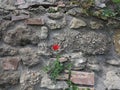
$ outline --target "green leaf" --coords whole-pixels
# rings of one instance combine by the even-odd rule
[[[120,3],[120,0],[112,0],[112,2],[116,3]]]

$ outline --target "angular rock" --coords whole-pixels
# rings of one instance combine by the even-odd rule
[[[61,28],[65,27],[66,23],[66,21],[64,17],[63,20],[64,21],[58,22],[54,20],[50,20],[47,22],[47,26],[51,29],[53,30],[57,29],[61,29]]]
[[[113,59],[111,60],[107,60],[106,63],[114,66],[120,66],[120,61],[118,60]]]
[[[7,10],[15,10],[17,8],[14,6],[5,4],[3,7]]]
[[[17,0],[17,5],[20,5],[25,3],[25,1],[23,0]]]
[[[55,2],[57,3],[57,7],[65,7],[65,3],[62,1],[57,1],[59,2]]]
[[[22,87],[27,86],[33,86],[39,83],[41,78],[40,73],[35,71],[24,71],[20,78],[20,85],[21,83]]]
[[[50,55],[50,52],[48,50],[48,43],[46,42],[40,42],[38,45],[38,54],[41,55]]]
[[[0,27],[0,31],[3,31],[7,29],[10,25],[15,24],[11,21],[3,21],[5,22],[1,22]],[[1,36],[2,36],[2,35],[1,34]]]
[[[22,4],[18,6],[18,9],[28,9],[31,4],[27,3],[23,4]]]
[[[83,20],[75,18],[73,18],[70,23],[70,28],[75,29],[82,28],[80,27],[85,27],[87,25]]]
[[[59,12],[55,13],[48,13],[48,17],[52,19],[59,19],[63,17],[65,15],[62,13]]]
[[[48,28],[44,26],[42,26],[41,29],[40,34],[38,36],[42,39],[46,39],[48,36]]]
[[[103,27],[104,26],[100,23],[93,21],[90,22],[90,27],[93,29],[99,29]]]
[[[0,56],[3,56],[1,57],[6,56],[13,56],[18,54],[18,49],[6,46],[2,46],[4,47],[0,47]]]
[[[41,81],[41,85],[39,86],[44,87],[50,89],[56,89],[54,90],[59,89],[67,89],[68,88],[68,84],[64,81],[58,81],[55,83],[52,82],[52,81],[47,74],[45,75],[44,76]]]
[[[20,49],[20,52],[21,58],[23,62],[23,64],[29,67],[39,64],[43,58],[38,54],[37,50],[34,50],[28,47]]]
[[[106,7],[105,0],[95,0],[95,4],[97,8],[98,7],[102,8]]]
[[[0,75],[0,85],[14,85],[19,83],[20,75],[19,74],[21,73],[17,72],[1,72]]]
[[[89,70],[96,71],[100,71],[101,69],[100,65],[99,64],[98,59],[95,57],[91,57],[93,56],[89,57],[88,56],[88,61],[86,66]]]
[[[87,64],[87,68],[93,71],[100,71],[101,69],[99,65],[100,64]]]
[[[76,84],[83,85],[92,85],[93,87],[94,83],[94,73],[82,72],[76,71],[72,71],[71,74],[71,81]]]
[[[114,32],[116,33],[113,35],[114,45],[116,51],[119,56],[120,54],[120,36],[119,38],[120,34],[120,31],[118,30]]]
[[[85,57],[84,58],[82,52],[76,52],[78,53],[73,53],[65,54],[64,56],[70,59],[71,62],[72,60],[73,64],[73,68],[71,69],[77,70],[84,69],[86,65],[86,61],[87,61]]]
[[[3,16],[9,15],[11,13],[9,11],[4,9],[0,9],[0,15]]]
[[[67,14],[68,14],[72,16],[79,16],[83,14],[84,12],[82,8],[73,8],[69,10],[68,10]]]
[[[25,19],[25,23],[29,25],[44,25],[44,20],[41,18],[31,18],[26,20]]]
[[[49,20],[47,23],[48,27],[51,29],[61,29],[61,25],[57,23],[57,22],[53,20]]]
[[[34,13],[37,14],[45,14],[46,13],[46,9],[42,6],[37,7],[39,8],[29,8],[29,11]]]
[[[24,27],[18,27],[14,30],[8,31],[5,36],[4,38],[4,42],[8,44],[16,46],[14,45],[23,45],[23,46],[27,44],[30,44],[31,40],[30,40],[32,32],[32,31]],[[13,38],[13,36],[14,36],[14,37]]]
[[[3,58],[2,65],[4,70],[17,70],[20,59],[21,58],[15,57],[11,57],[13,58],[9,57],[4,59]]]
[[[3,6],[6,5],[14,6],[16,1],[14,0],[0,0],[0,2]]]
[[[119,86],[120,80],[119,72],[113,71],[108,71],[106,74],[106,79],[105,77],[104,83],[108,89],[109,90],[119,90],[120,88],[120,84]]]
[[[20,15],[18,16],[12,15],[12,21],[24,20],[29,18],[31,16],[27,15]]]

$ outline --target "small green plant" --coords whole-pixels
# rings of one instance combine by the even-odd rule
[[[104,17],[114,17],[118,14],[116,13],[111,10],[106,8],[107,9],[103,9],[102,12],[102,14],[100,14]]]
[[[59,57],[57,57],[57,61],[56,59],[52,64],[45,67],[44,70],[49,74],[51,79],[55,81],[56,81],[57,77],[61,74],[60,73],[64,71],[64,65],[63,64],[59,62]]]
[[[56,80],[57,78],[64,69],[64,67],[62,63],[60,63],[58,59],[55,61],[54,60],[53,67],[52,65],[49,73],[52,80]]]
[[[120,0],[112,0],[112,2],[116,3],[120,3]]]
[[[70,88],[65,89],[68,90],[79,90],[78,86],[71,82],[73,81],[69,80],[71,79],[71,71],[72,65],[73,64],[69,63],[68,66],[69,73],[67,74],[69,74],[67,82],[69,87]]]
[[[69,71],[69,73],[67,74],[69,74],[67,82],[69,87],[69,88],[65,90],[79,90],[79,88],[73,83],[72,82],[70,79],[71,79],[71,73],[72,63],[70,62],[66,64],[60,62],[59,60],[60,56],[58,54],[57,57],[55,61],[50,65],[46,66],[44,69],[50,76],[50,78],[55,81],[56,81],[58,76],[66,69],[70,70]],[[61,47],[57,44],[54,44],[52,47],[53,50],[56,51]]]
[[[90,90],[90,88],[87,88],[87,90]]]
[[[69,88],[65,89],[68,90],[79,90],[78,86],[73,83],[69,80],[68,81]]]

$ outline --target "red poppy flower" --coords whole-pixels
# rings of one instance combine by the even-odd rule
[[[55,51],[56,51],[61,47],[57,44],[53,44],[55,45],[52,45],[52,49]]]

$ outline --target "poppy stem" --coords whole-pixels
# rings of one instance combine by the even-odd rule
[[[56,59],[57,57],[57,61],[59,61],[60,55],[57,55]]]

